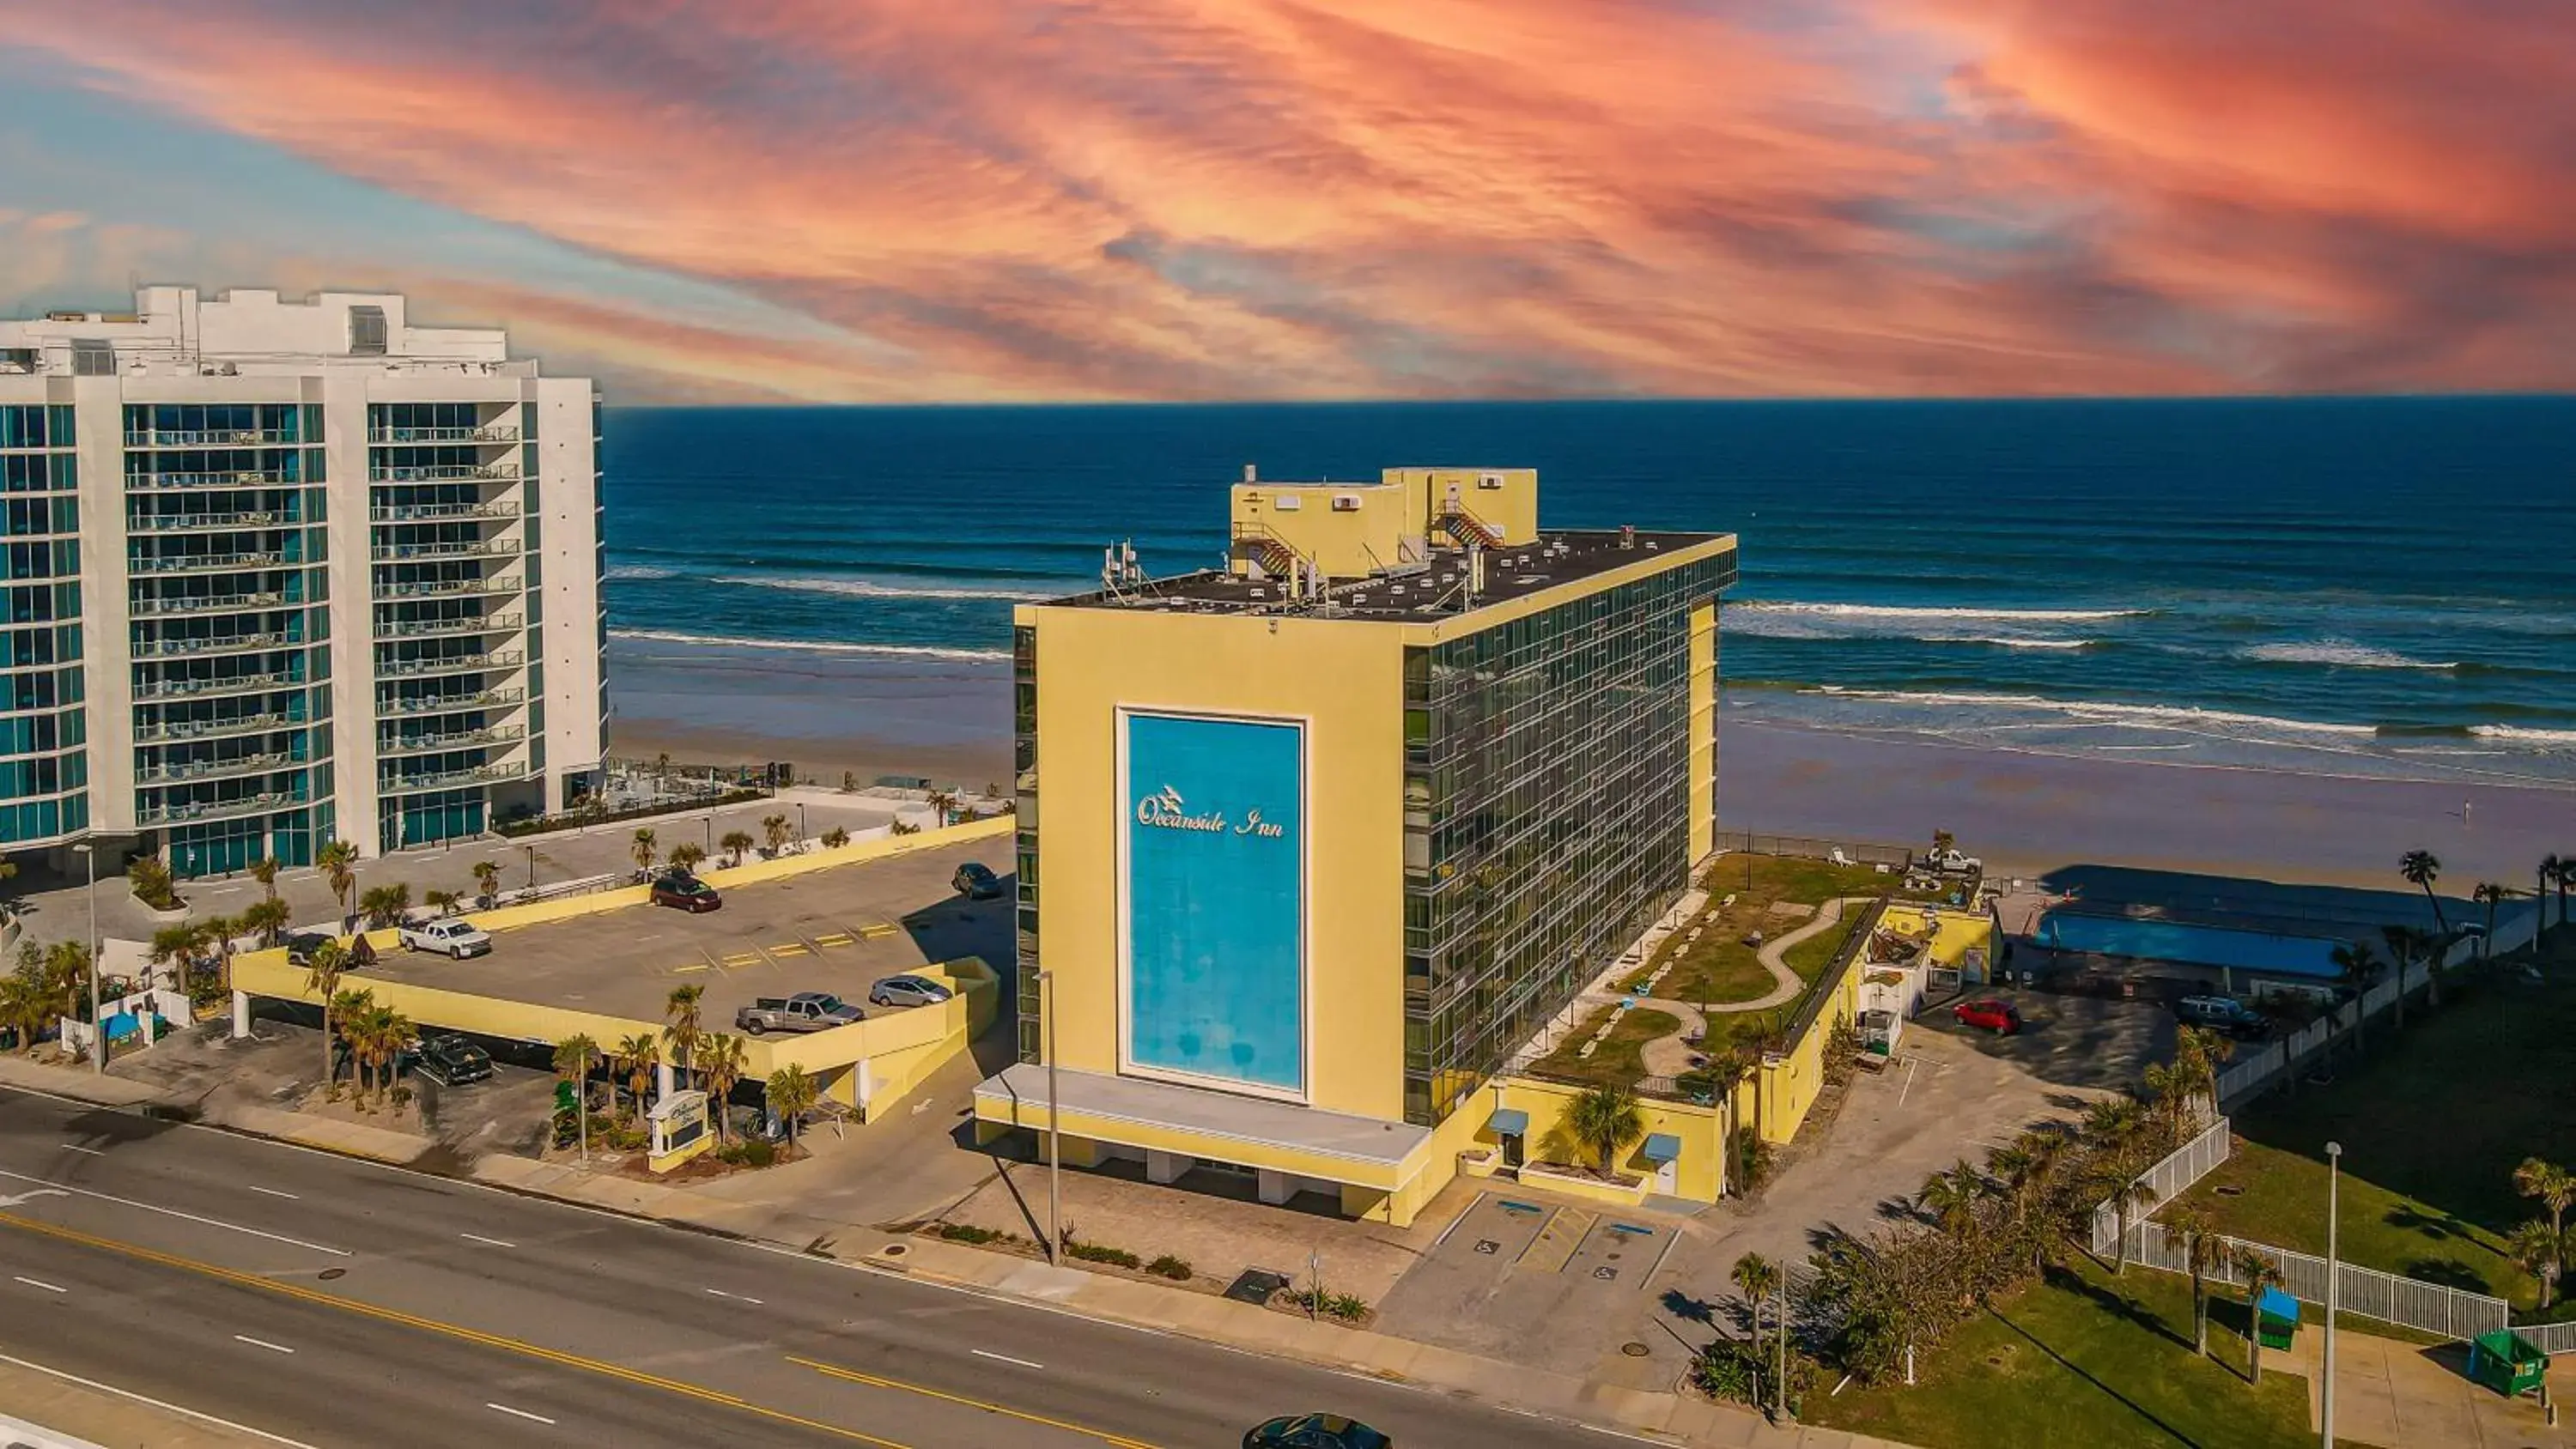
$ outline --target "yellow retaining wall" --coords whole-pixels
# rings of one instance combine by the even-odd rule
[[[1864,974],[1860,964],[1865,951],[1855,951],[1836,975],[1816,987],[1826,998],[1803,1034],[1782,1054],[1764,1058],[1759,1127],[1764,1141],[1783,1144],[1791,1140],[1812,1109],[1824,1085],[1824,1054],[1835,1024],[1856,1019]]]

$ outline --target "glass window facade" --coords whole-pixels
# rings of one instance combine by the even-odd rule
[[[1689,862],[1689,615],[1735,581],[1733,554],[1671,569],[1439,645],[1408,651],[1405,667],[1405,1109],[1408,1122],[1434,1126],[1686,888]]]
[[[81,602],[77,457],[73,409],[56,405],[0,406],[0,541],[0,622],[14,627],[0,629],[0,848],[78,832],[88,826],[84,653]]]
[[[1015,964],[1019,1060],[1032,1063],[1042,1061],[1039,971],[1038,820],[1036,630],[1027,626],[1014,628],[1015,838],[1017,941]]]

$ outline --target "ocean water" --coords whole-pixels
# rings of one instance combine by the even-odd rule
[[[2306,771],[2576,786],[2576,398],[2108,402],[1411,404],[847,409],[610,409],[606,423],[608,605],[617,658],[683,671],[694,658],[767,659],[781,675],[871,661],[970,674],[1005,667],[1010,605],[1093,586],[1104,545],[1129,539],[1155,574],[1216,564],[1223,550],[1227,488],[1250,462],[1267,477],[1367,479],[1396,462],[1537,466],[1546,526],[1729,529],[1741,534],[1742,581],[1725,611],[1722,662],[1730,718],[2043,752]]]

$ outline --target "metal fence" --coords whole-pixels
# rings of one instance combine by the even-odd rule
[[[2543,1352],[2551,1355],[2576,1353],[2576,1321],[2539,1325],[2522,1325],[2513,1327],[2516,1335]]]
[[[2362,1014],[2376,1019],[2392,1010],[2399,987],[2395,979],[2386,979],[2373,986],[2356,1002],[2345,1002],[2286,1038],[2270,1042],[2249,1053],[2242,1053],[2217,1075],[2218,1097],[2221,1107],[2232,1108],[2265,1089],[2289,1072],[2300,1069],[2335,1041],[2355,1030]],[[2411,997],[2430,982],[2430,968],[2420,962],[2405,970],[2405,989]],[[2455,944],[2448,964],[2456,968],[2476,953],[2477,943],[2465,940]]]
[[[2142,1173],[2137,1180],[2146,1183],[2154,1193],[2151,1204],[2131,1209],[2130,1220],[2135,1224],[2182,1193],[2229,1158],[2232,1142],[2229,1119],[2221,1116],[2206,1129]],[[2095,1208],[2091,1238],[2091,1249],[2098,1254],[2111,1252],[2117,1242],[2120,1230],[2118,1209],[2108,1200]]]
[[[1715,847],[1726,852],[1741,851],[1749,854],[1843,861],[1863,865],[1884,865],[1901,872],[1913,863],[1916,853],[1909,847],[1855,841],[1767,834],[1752,831],[1720,832],[1716,834]]]
[[[2340,1310],[2460,1340],[2507,1326],[2510,1306],[2500,1298],[2403,1277],[2349,1263],[2337,1264],[2337,1304]],[[2242,1287],[2243,1279],[2233,1259],[2247,1249],[2279,1266],[2285,1290],[2305,1304],[2325,1304],[2328,1264],[2323,1257],[2223,1236],[2224,1254],[2205,1275],[2210,1282]],[[2188,1274],[2189,1265],[2181,1238],[2155,1222],[2142,1222],[2131,1229],[2129,1259],[2150,1268]],[[2515,1330],[2530,1339],[2533,1329]]]

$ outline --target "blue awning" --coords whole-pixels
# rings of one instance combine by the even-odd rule
[[[1490,1117],[1488,1127],[1498,1135],[1525,1135],[1529,1125],[1528,1115],[1524,1110],[1505,1108],[1496,1108]]]
[[[1681,1153],[1680,1139],[1674,1134],[1656,1133],[1647,1136],[1640,1153],[1647,1162],[1662,1164],[1677,1161]]]

